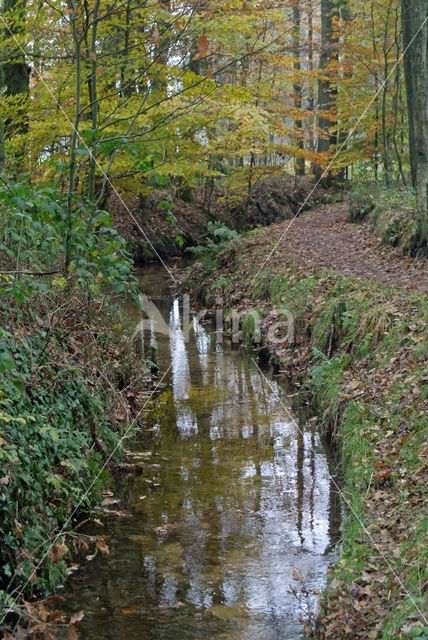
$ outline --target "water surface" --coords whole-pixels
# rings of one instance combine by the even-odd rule
[[[168,389],[160,394],[154,412],[147,416],[148,431],[139,435],[132,444],[133,459],[140,461],[141,473],[122,474],[117,489],[122,508],[130,517],[108,519],[106,528],[110,536],[110,559],[98,555],[69,578],[64,591],[68,608],[85,611],[81,637],[88,640],[186,640],[289,640],[303,637],[299,614],[316,605],[316,593],[325,583],[327,569],[334,560],[334,544],[339,532],[340,509],[329,475],[328,459],[312,423],[296,425],[290,416],[286,391],[269,377],[269,385],[249,355],[216,342],[215,334],[191,319],[187,341],[179,300],[171,299],[164,277],[152,269],[144,270],[140,286],[156,302],[170,328],[169,335],[152,335],[151,339],[158,347],[161,370],[170,368]]]

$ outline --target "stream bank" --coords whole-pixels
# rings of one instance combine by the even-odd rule
[[[0,533],[2,542],[0,553],[0,627],[6,639],[14,628],[18,637],[34,637],[35,629],[49,637],[47,621],[52,621],[38,598],[53,591],[66,577],[74,554],[79,547],[79,527],[83,520],[93,518],[93,509],[102,500],[102,491],[113,482],[110,461],[119,458],[123,452],[122,438],[127,432],[131,434],[141,421],[140,412],[153,385],[149,367],[137,352],[132,336],[135,327],[123,312],[123,298],[105,295],[88,304],[87,297],[71,287],[46,300],[44,305],[26,305],[17,316],[15,330],[0,332],[9,360],[2,359],[0,370]],[[95,531],[89,547],[104,549],[102,531]],[[2,312],[1,319],[9,329],[10,316]]]
[[[142,265],[156,258],[156,254],[164,258],[184,255],[187,248],[205,245],[210,224],[222,225],[236,231],[240,231],[292,218],[302,208],[302,212],[328,197],[333,199],[333,194],[329,194],[322,188],[318,187],[316,193],[311,196],[310,203],[304,204],[313,189],[313,182],[305,177],[291,175],[281,171],[274,175],[262,177],[254,183],[249,194],[246,187],[233,188],[229,185],[222,188],[217,187],[211,191],[207,200],[207,187],[181,189],[172,187],[144,192],[129,198],[126,203],[115,195],[111,195],[106,204],[113,217],[116,228],[126,240],[128,248],[136,264]]]
[[[325,436],[334,443],[341,458],[344,477],[345,514],[341,557],[334,570],[328,587],[323,596],[320,616],[307,623],[306,634],[317,639],[370,638],[377,639],[428,637],[428,627],[423,615],[426,556],[426,533],[424,511],[426,500],[424,476],[427,463],[427,385],[426,368],[428,307],[426,297],[414,291],[405,292],[377,283],[346,276],[332,269],[320,268],[283,254],[257,272],[266,258],[264,238],[268,230],[254,231],[216,254],[206,255],[202,263],[195,265],[184,285],[200,303],[211,309],[220,303],[227,317],[236,308],[244,318],[241,326],[242,336],[250,346],[254,339],[254,320],[248,311],[256,311],[261,318],[262,341],[253,345],[257,353],[270,360],[277,372],[290,378],[317,413]],[[290,341],[287,326],[281,340],[270,340],[268,334],[274,323],[283,318],[284,312],[287,325],[292,317],[294,336]]]

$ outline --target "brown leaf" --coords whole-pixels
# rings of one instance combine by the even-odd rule
[[[29,581],[33,584],[35,584],[37,581],[37,573],[35,568],[33,568],[30,573],[29,577]]]
[[[49,613],[48,621],[50,622],[57,621],[64,621],[64,616],[63,612],[59,610],[55,610],[55,611]]]
[[[387,477],[391,475],[392,474],[392,470],[390,469],[385,469],[373,475],[377,479],[382,479]]]
[[[65,543],[61,542],[62,543],[55,543],[52,547],[49,554],[52,563],[54,564],[60,561],[60,560],[64,554],[68,552],[68,547]]]
[[[98,60],[97,59],[97,56],[95,52],[91,51],[89,54],[90,59],[94,61]]]
[[[96,548],[106,557],[109,557],[110,555],[110,550],[107,544],[102,540],[98,540],[96,544]]]
[[[75,631],[74,627],[70,626],[68,629],[68,633],[67,634],[68,640],[79,640],[78,637],[76,630]]]
[[[125,420],[127,415],[127,412],[122,408],[118,408],[113,414],[115,419],[121,421]]]
[[[111,497],[106,497],[102,500],[102,504],[103,506],[108,505],[116,504],[120,502],[118,499]]]
[[[208,48],[209,42],[204,32],[198,39],[196,45],[197,43],[197,47],[198,51],[200,57],[205,57],[208,52]]]
[[[156,48],[158,48],[160,43],[160,34],[158,29],[157,26],[155,26],[152,32],[152,37],[155,44]]]
[[[63,596],[56,594],[49,596],[48,601],[50,603],[54,602],[59,603],[64,603],[66,600]]]
[[[73,614],[70,618],[69,624],[72,625],[76,623],[76,622],[80,622],[83,618],[84,617],[84,613],[82,610]]]
[[[30,603],[24,600],[24,607],[31,617],[36,619],[38,623],[45,623],[48,619],[49,615],[49,611],[42,602]]]

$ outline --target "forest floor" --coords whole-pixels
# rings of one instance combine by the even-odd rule
[[[355,224],[347,221],[349,211],[347,201],[338,203],[322,205],[293,220],[288,220],[261,230],[257,235],[257,245],[264,250],[267,257],[273,248],[278,245],[266,264],[266,268],[273,268],[283,261],[290,262],[290,259],[309,266],[333,268],[345,275],[380,282],[408,290],[418,290],[428,294],[428,264],[426,260],[417,260],[401,255],[399,250],[383,245],[380,238],[373,235],[369,223]]]
[[[427,556],[425,511],[426,501],[428,383],[426,370],[428,307],[428,261],[406,258],[374,236],[369,225],[349,223],[347,202],[319,206],[298,218],[249,232],[237,241],[204,256],[203,262],[194,264],[183,286],[208,309],[220,298],[226,308],[226,319],[232,308],[241,312],[243,343],[269,358],[276,371],[300,390],[299,401],[308,403],[316,414],[321,433],[335,444],[343,473],[342,496],[344,507],[343,538],[340,545],[340,560],[332,571],[328,588],[321,598],[321,612],[316,621],[308,611],[307,637],[324,640],[357,639],[385,640],[413,638],[428,639],[428,622],[424,614],[427,582]],[[285,308],[294,321],[294,337],[270,331],[281,319]],[[261,318],[261,345],[256,336],[253,315],[255,310]]]

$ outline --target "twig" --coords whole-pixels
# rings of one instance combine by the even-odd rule
[[[0,274],[3,275],[13,274],[30,275],[41,276],[58,274],[63,272],[59,271],[54,271],[40,272],[24,271],[18,270],[14,270],[12,271],[0,271]]]

